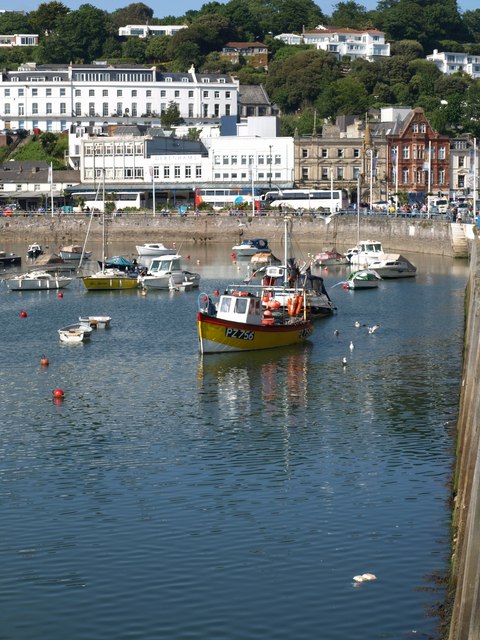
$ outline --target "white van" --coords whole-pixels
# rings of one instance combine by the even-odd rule
[[[429,208],[436,207],[437,212],[445,215],[448,211],[449,202],[448,198],[444,197],[429,196],[428,199]]]

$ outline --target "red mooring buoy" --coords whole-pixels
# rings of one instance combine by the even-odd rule
[[[40,359],[40,364],[43,366],[48,366],[49,364],[49,360],[46,356],[42,355]]]
[[[219,291],[218,290],[214,290],[214,292],[213,292],[215,296],[218,296],[219,295]]]
[[[58,298],[62,299],[63,297],[63,293],[61,292],[58,293]]]
[[[20,317],[22,318],[26,318],[27,316],[27,312],[25,311],[21,311],[20,313]]]
[[[63,399],[65,395],[63,390],[58,388],[53,391],[53,397],[56,399]]]

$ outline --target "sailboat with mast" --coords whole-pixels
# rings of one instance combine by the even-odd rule
[[[102,266],[101,270],[91,275],[82,277],[83,284],[88,291],[97,291],[114,290],[118,291],[125,290],[130,290],[138,288],[137,276],[133,277],[126,272],[119,269],[105,267],[106,259],[107,235],[106,227],[108,222],[105,210],[105,174],[103,171],[102,186],[103,197],[102,208]]]

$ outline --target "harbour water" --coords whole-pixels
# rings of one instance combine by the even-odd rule
[[[437,257],[409,255],[418,268],[417,278],[384,282],[374,291],[346,291],[334,285],[346,276],[340,269],[324,272],[327,288],[339,310],[335,316],[317,322],[309,345],[257,353],[198,356],[196,332],[197,293],[88,292],[77,281],[59,298],[55,292],[10,292],[0,286],[0,326],[2,362],[0,448],[0,598],[2,602],[1,640],[194,639],[359,640],[437,637],[435,607],[445,597],[441,579],[449,564],[449,483],[454,451],[452,424],[457,408],[461,366],[466,263]],[[202,274],[201,291],[212,292],[244,275],[230,259],[230,246],[188,247],[191,268]],[[63,345],[56,329],[90,313],[112,316],[112,329],[95,331],[90,344]],[[353,575],[372,572],[378,580],[355,586]],[[64,401],[52,401],[54,388],[65,390]],[[110,253],[129,253],[133,248],[118,244]],[[50,359],[49,367],[39,365],[42,353]],[[24,253],[26,247],[4,247]],[[366,327],[380,325],[372,335]]]

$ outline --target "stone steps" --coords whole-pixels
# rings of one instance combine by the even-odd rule
[[[467,238],[465,232],[465,225],[460,223],[451,223],[452,246],[453,252],[454,257],[461,258],[468,258],[469,254],[469,247]]]

